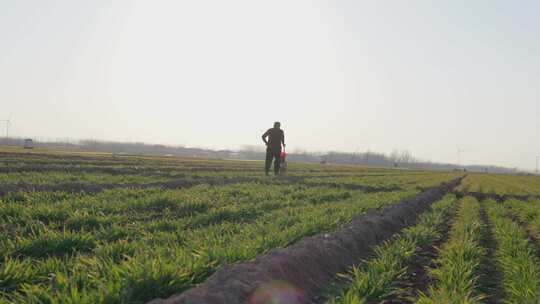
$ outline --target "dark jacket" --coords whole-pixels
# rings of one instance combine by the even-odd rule
[[[281,150],[281,144],[285,145],[284,138],[284,132],[282,129],[276,128],[271,128],[266,131],[262,136],[263,141],[267,144],[268,148],[272,149],[273,150]]]

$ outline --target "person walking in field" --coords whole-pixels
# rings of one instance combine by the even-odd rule
[[[265,172],[268,176],[273,160],[274,162],[274,171],[275,175],[279,175],[280,166],[280,162],[282,146],[285,147],[284,132],[280,127],[281,126],[280,122],[275,122],[273,128],[269,129],[262,135],[262,139],[267,147],[266,151]]]

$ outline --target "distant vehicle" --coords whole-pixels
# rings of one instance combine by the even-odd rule
[[[31,139],[25,139],[24,142],[24,149],[33,149],[34,147],[33,140]]]

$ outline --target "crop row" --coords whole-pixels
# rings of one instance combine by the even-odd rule
[[[406,273],[408,262],[419,249],[433,244],[441,235],[442,223],[453,215],[455,208],[455,196],[448,195],[441,200],[433,204],[430,210],[421,215],[416,226],[405,229],[397,236],[374,249],[375,257],[361,266],[354,266],[348,275],[343,276],[349,284],[346,288],[335,288],[329,291],[329,303],[345,303],[349,304],[381,301],[391,296],[398,296],[403,291],[394,283]]]
[[[400,281],[411,279],[404,277],[410,262],[417,253],[419,247],[430,245],[439,235],[435,227],[439,227],[442,220],[439,216],[448,217],[453,205],[448,197],[432,206],[432,210],[422,215],[420,222],[417,226],[406,229],[389,242],[375,248],[375,257],[352,269],[345,277],[348,285],[344,288],[334,287],[330,289],[329,303],[344,303],[351,304],[393,301],[405,302],[428,303],[484,303],[501,302],[508,303],[540,303],[540,260],[537,252],[538,244],[531,241],[528,231],[538,240],[540,224],[540,204],[533,201],[527,202],[510,199],[503,204],[488,200],[480,202],[470,196],[460,200],[455,221],[449,233],[449,240],[439,248],[433,267],[428,269],[432,284],[415,291],[417,298],[405,298],[401,295],[406,294]],[[512,214],[516,216],[520,223],[513,220]],[[495,288],[490,290],[486,284],[491,284]],[[486,246],[493,247],[489,254]],[[489,240],[494,244],[486,244],[489,235]],[[481,214],[485,208],[485,217]],[[526,225],[527,231],[520,225]]]
[[[516,223],[508,217],[508,211],[506,206],[490,201],[485,201],[488,217],[493,226],[493,233],[497,246],[495,257],[496,262],[502,273],[502,288],[505,298],[505,303],[540,303],[540,266],[536,251],[534,244],[530,243],[524,230]]]
[[[418,189],[431,187],[454,179],[460,175],[453,173],[441,173],[437,174],[433,173],[425,173],[421,174],[394,175],[372,176],[358,176],[338,177],[330,179],[317,177],[306,179],[305,183],[332,182],[345,185],[354,184],[375,185],[379,187],[400,187],[406,189]]]
[[[69,184],[84,185],[114,185],[118,187],[125,185],[152,185],[177,180],[203,183],[207,180],[217,181],[241,176],[245,179],[249,177],[254,181],[258,180],[265,183],[285,184],[298,183],[315,186],[332,184],[338,186],[355,186],[355,185],[384,188],[424,188],[437,185],[444,181],[448,181],[456,177],[455,174],[422,174],[400,175],[372,175],[354,176],[345,178],[328,176],[312,178],[307,176],[293,176],[283,179],[271,179],[264,177],[262,172],[255,174],[231,174],[227,172],[219,175],[215,174],[201,175],[200,173],[194,174],[182,174],[180,179],[166,176],[152,176],[132,174],[123,175],[106,173],[68,172],[24,172],[20,173],[0,173],[0,184],[16,190],[18,184],[23,183],[19,189],[24,190],[27,185],[38,185],[42,186],[64,184],[67,188]]]
[[[135,174],[167,177],[185,174],[204,177],[211,176],[242,176],[262,173],[262,162],[233,161],[227,160],[169,157],[131,156],[115,156],[110,154],[74,153],[6,153],[0,151],[0,169],[10,169],[1,172],[7,173],[20,172],[74,172]],[[290,174],[306,176],[323,177],[334,175],[390,175],[435,175],[439,174],[422,171],[410,171],[394,170],[386,168],[364,168],[356,166],[343,166],[291,163]]]
[[[221,187],[201,186],[183,190],[121,190],[107,191],[94,196],[81,196],[53,194],[49,197],[29,195],[21,199],[1,202],[0,213],[2,229],[7,232],[1,236],[0,292],[5,300],[23,302],[98,303],[138,303],[180,292],[204,280],[222,264],[250,259],[272,248],[284,246],[304,237],[333,229],[350,220],[353,215],[394,202],[414,193],[414,191],[366,194],[339,189],[309,188],[298,186],[266,186],[255,184],[238,184]]]
[[[87,153],[83,154],[69,153],[62,154],[54,153],[4,153],[0,151],[0,164],[7,167],[18,168],[35,168],[39,170],[40,166],[46,169],[70,169],[85,168],[91,171],[100,167],[107,169],[135,169],[141,171],[163,171],[165,172],[173,170],[194,171],[241,171],[245,172],[253,169],[260,170],[262,165],[260,162],[233,161],[227,160],[172,157],[130,156],[117,156],[105,153],[101,154],[97,154]],[[373,173],[373,171],[388,172],[394,172],[396,171],[385,169],[375,169],[360,168],[356,166],[322,166],[314,164],[295,164],[295,171],[306,173],[310,172],[327,174],[334,172],[357,174],[362,172]]]
[[[540,178],[533,176],[500,175],[477,174],[473,173],[466,176],[458,190],[463,191],[490,193],[494,193],[500,195],[540,195]]]
[[[430,286],[426,294],[421,294],[416,303],[490,303],[494,302],[515,303],[540,303],[540,266],[536,252],[535,244],[531,243],[524,229],[509,217],[507,205],[488,200],[480,203],[472,197],[466,197],[462,202],[456,221],[450,232],[450,240],[439,249],[436,267],[429,271],[435,283]],[[489,290],[490,294],[485,295],[487,284],[495,284],[495,289]],[[488,255],[486,245],[493,246],[495,251]],[[492,244],[485,243],[488,234],[492,235]],[[482,207],[486,210],[486,218],[481,217]]]
[[[420,296],[417,303],[473,303],[479,300],[479,295],[475,289],[479,276],[480,266],[480,262],[484,254],[484,250],[480,244],[482,233],[483,225],[480,219],[480,205],[478,201],[471,197],[467,197],[462,200],[457,213],[457,217],[450,231],[450,239],[440,248],[436,262],[437,267],[430,269],[430,275],[435,279],[436,283],[428,288],[427,293]]]
[[[152,176],[134,175],[118,175],[99,173],[91,173],[79,172],[75,173],[69,172],[49,172],[45,173],[27,172],[20,173],[0,173],[0,184],[15,184],[19,183],[38,184],[76,183],[92,184],[113,183],[142,183],[161,182],[169,180],[168,178]]]
[[[540,202],[532,200],[527,202],[513,199],[509,200],[505,201],[505,205],[509,207],[513,215],[517,217],[520,222],[526,223],[528,228],[532,234],[536,239],[540,239]]]
[[[204,185],[178,190],[149,189],[145,190],[118,189],[110,190],[94,195],[73,195],[57,193],[23,194],[4,199],[0,209],[0,218],[13,234],[20,237],[28,234],[20,227],[31,227],[32,234],[44,229],[84,231],[104,230],[110,231],[119,226],[127,234],[132,226],[147,224],[151,227],[151,231],[186,229],[208,224],[216,224],[218,220],[233,221],[236,214],[238,221],[249,221],[273,210],[309,206],[355,198],[362,199],[364,194],[341,189],[311,188],[299,185],[293,186],[271,186],[248,183],[241,183],[220,187]],[[10,235],[6,233],[3,237]]]

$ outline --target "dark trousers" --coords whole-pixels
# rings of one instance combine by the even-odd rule
[[[275,149],[267,148],[266,154],[265,169],[266,174],[268,174],[269,173],[272,162],[273,160],[274,162],[274,172],[277,176],[279,174],[280,164],[280,159],[281,149]]]

